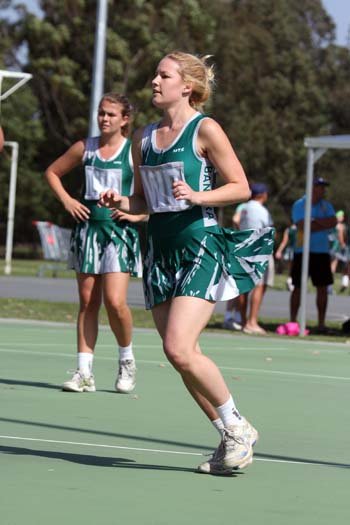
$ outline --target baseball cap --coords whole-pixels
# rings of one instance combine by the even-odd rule
[[[269,192],[268,191],[268,187],[266,184],[262,183],[255,183],[251,185],[251,188],[252,196],[257,195],[258,195]]]
[[[322,177],[316,177],[313,182],[313,185],[316,186],[328,186],[331,184]]]
[[[336,217],[339,218],[344,218],[345,214],[343,210],[340,210],[336,212]]]

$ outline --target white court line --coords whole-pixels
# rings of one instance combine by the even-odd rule
[[[67,328],[70,330],[76,330],[76,324],[71,322],[71,323],[37,320],[8,318],[0,318],[0,324],[27,325],[30,327],[38,328],[38,333],[42,332],[40,327],[51,328],[53,333],[60,333],[60,328]],[[331,347],[331,351],[348,349],[347,343],[326,341],[308,340],[305,337],[302,341],[297,337],[288,339],[288,344],[309,346],[320,345],[324,347]],[[254,346],[250,347],[247,345],[240,349],[244,350],[249,349],[257,349],[262,347],[265,349],[265,345],[279,345],[280,350],[281,340],[280,338],[264,336],[266,337],[259,339],[259,346]],[[224,333],[205,331],[200,336],[208,339],[213,338],[217,339],[229,340],[233,341],[233,336],[229,333]],[[155,328],[144,328],[134,327],[133,331],[140,334],[153,336],[158,334]],[[255,336],[244,335],[245,341],[254,343],[258,338]],[[101,325],[98,330],[105,331],[109,331],[110,329],[108,325]],[[31,334],[36,330],[31,330]],[[241,334],[239,337],[243,337]],[[213,347],[215,350],[216,346]]]
[[[0,435],[0,439],[36,442],[56,444],[63,444],[77,446],[81,446],[101,448],[127,450],[141,452],[146,452],[167,454],[197,456],[205,456],[206,454],[191,452],[155,449],[132,447],[121,446],[79,442],[75,442],[58,440],[54,440],[34,438],[30,438],[15,436]],[[258,458],[254,457],[254,461],[258,461],[289,464],[316,465],[322,465],[324,464],[315,462],[310,463],[306,461],[281,460],[268,458]]]
[[[292,372],[278,371],[262,369],[240,368],[236,367],[232,368],[230,367],[220,366],[219,368],[223,370],[251,372],[266,373],[271,374],[291,376],[302,377],[321,379],[332,379],[339,380],[350,381],[350,377],[334,376],[330,376],[318,374],[308,374],[296,372]]]
[[[307,378],[322,379],[345,381],[350,381],[350,377],[334,376],[318,374],[308,374],[297,372],[288,372],[276,370],[246,368],[222,366],[219,366],[220,370],[226,370],[232,372],[247,372],[268,374]],[[36,355],[43,356],[42,352],[29,351],[4,348],[0,348],[0,353],[11,353],[31,355]],[[160,360],[158,361],[137,359],[137,362],[141,364],[162,365],[170,365],[166,362]],[[72,357],[72,354],[50,352],[46,352],[44,356],[61,357]],[[96,356],[96,360],[115,361],[115,357]]]
[[[28,342],[10,342],[4,343],[0,342],[0,347],[7,345],[13,346],[26,347],[48,347],[48,343],[47,342],[43,343],[39,343],[35,342],[32,343]],[[114,349],[116,348],[116,344],[104,344],[98,343],[98,348],[109,348]],[[142,343],[142,345],[136,345],[140,348],[154,348],[157,346],[153,344],[146,344]],[[62,346],[65,347],[69,346],[71,344],[70,342],[60,343],[55,342],[54,345],[56,347]],[[75,340],[74,343],[75,345]]]
[[[71,353],[47,352],[47,353],[23,350],[12,349],[8,348],[0,348],[0,353],[7,353],[22,354],[38,356],[43,356],[47,357],[52,356],[52,357],[75,358],[77,354]],[[137,359],[137,363],[150,364],[154,364],[158,365],[162,364],[169,364],[161,360],[154,361],[150,360],[143,360]],[[93,359],[99,360],[116,362],[116,357],[111,357],[98,355]]]
[[[310,351],[313,346],[322,347],[322,354],[339,352],[341,354],[350,352],[350,347],[349,343],[344,343],[321,341],[301,341],[297,339],[288,339],[288,346],[282,345],[285,341],[275,338],[270,338],[264,337],[264,340],[259,341],[259,344],[246,344],[242,346],[237,345],[238,341],[233,341],[231,336],[226,337],[226,334],[217,334],[215,343],[208,342],[215,334],[209,333],[205,333],[200,337],[206,336],[200,341],[202,347],[205,351],[226,350],[228,337],[230,337],[233,344],[233,349],[241,351],[254,350],[274,352],[289,351],[292,346],[304,347],[297,349],[303,352]],[[20,342],[9,341],[5,342],[0,342],[0,346],[4,345],[19,346],[25,347],[28,346],[46,347],[52,343],[45,343],[21,341]],[[154,348],[161,349],[162,345],[160,339],[156,343],[146,344],[134,343],[139,348]],[[98,343],[98,348],[115,348],[115,343]],[[64,343],[54,343],[54,346],[67,346],[75,343],[68,341]],[[252,337],[247,336],[246,343],[253,343]],[[159,335],[154,331],[154,335]]]
[[[120,446],[114,445],[108,445],[91,443],[77,442],[44,439],[34,438],[28,438],[16,436],[12,436],[0,435],[0,439],[7,439],[29,441],[48,443],[73,445],[80,446],[85,446],[103,448],[118,449],[136,451],[141,451],[157,453],[164,453],[182,455],[192,455],[201,456],[204,454],[198,453],[173,451],[169,450],[153,449],[133,447]]]

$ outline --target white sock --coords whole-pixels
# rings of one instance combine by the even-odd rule
[[[222,438],[223,433],[224,425],[221,419],[219,418],[215,420],[210,421],[219,433]]]
[[[94,355],[93,353],[83,352],[78,352],[77,357],[78,355],[78,369],[84,377],[90,377],[90,376],[92,372],[93,359]]]
[[[129,344],[129,345],[125,347],[119,346],[119,359],[120,361],[129,360],[135,360],[132,347],[132,343]]]
[[[235,425],[239,425],[243,424],[243,419],[236,407],[234,402],[232,396],[230,396],[226,403],[216,408],[217,413],[222,421],[225,428],[229,426]]]

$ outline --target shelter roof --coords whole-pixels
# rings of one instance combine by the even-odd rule
[[[304,146],[308,148],[336,149],[350,149],[350,135],[329,135],[331,136],[308,137],[304,138]]]

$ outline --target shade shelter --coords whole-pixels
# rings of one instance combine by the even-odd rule
[[[314,174],[314,165],[323,155],[329,149],[350,149],[350,135],[335,135],[333,136],[307,137],[304,141],[304,146],[308,149],[307,156],[306,194],[306,201],[304,227],[303,250],[302,268],[301,289],[300,329],[300,336],[305,335],[306,315],[307,287],[308,276],[309,254],[311,215],[312,185]]]

